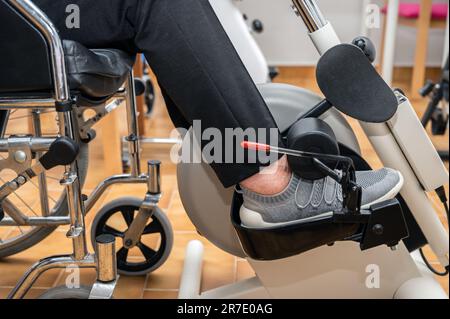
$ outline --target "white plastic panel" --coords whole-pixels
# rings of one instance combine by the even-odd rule
[[[388,126],[418,178],[423,187],[427,191],[433,191],[449,182],[449,174],[436,149],[430,139],[422,124],[408,99],[402,96],[398,111],[394,117],[388,122]]]

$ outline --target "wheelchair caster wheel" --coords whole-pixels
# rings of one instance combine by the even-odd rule
[[[94,239],[100,235],[105,234],[111,234],[117,238],[116,244],[118,273],[122,275],[135,276],[145,275],[156,270],[166,261],[170,254],[173,244],[173,233],[171,225],[164,212],[160,209],[156,208],[152,218],[146,226],[138,244],[134,247],[130,249],[126,248],[123,242],[125,234],[139,210],[142,200],[135,198],[120,198],[108,204],[99,211],[93,222],[91,230],[91,238]],[[94,240],[92,242],[95,248]]]
[[[47,291],[38,298],[41,299],[53,299],[57,300],[72,299],[89,299],[91,289],[90,288],[90,287],[83,286],[79,288],[69,288],[65,286],[60,286],[51,289]]]

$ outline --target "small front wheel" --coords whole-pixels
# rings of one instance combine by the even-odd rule
[[[89,299],[91,288],[89,287],[84,287],[84,286],[77,288],[69,288],[64,286],[60,286],[51,289],[47,291],[38,298],[41,299],[53,299],[57,300],[72,299]]]
[[[117,266],[119,274],[123,275],[134,276],[145,275],[154,271],[164,264],[170,254],[173,244],[173,232],[170,222],[165,214],[160,208],[156,208],[152,217],[146,226],[137,245],[130,249],[126,248],[123,244],[123,240],[128,229],[132,223],[140,208],[142,200],[135,198],[120,198],[108,204],[99,211],[94,220],[92,225],[91,232],[92,243],[95,248],[95,238],[104,234],[109,234],[115,236],[117,240]]]

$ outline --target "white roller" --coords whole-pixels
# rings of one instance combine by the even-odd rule
[[[395,295],[394,299],[449,299],[445,292],[442,288],[437,281],[432,278],[428,277],[419,277],[417,278],[411,279],[406,282],[400,287]]]
[[[197,298],[200,294],[201,283],[202,273],[202,267],[204,250],[204,246],[201,242],[197,240],[192,240],[188,245],[186,249],[185,259],[183,271],[181,278],[180,288],[178,298],[181,299],[192,299]]]

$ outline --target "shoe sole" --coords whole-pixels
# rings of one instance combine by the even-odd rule
[[[372,206],[379,203],[386,201],[393,198],[399,193],[402,188],[404,184],[404,178],[401,173],[399,173],[400,179],[396,186],[389,191],[389,192],[378,199],[370,203],[363,206],[362,205],[362,209],[368,209]]]
[[[255,229],[259,229],[263,228],[266,229],[296,225],[317,221],[329,218],[333,216],[334,212],[328,212],[318,215],[302,219],[292,221],[288,222],[278,223],[270,223],[263,220],[262,215],[254,211],[248,209],[242,206],[240,210],[240,214],[241,222],[246,227]],[[394,188],[393,188],[386,194],[370,203],[360,207],[365,210],[376,204],[386,201],[395,197],[399,193],[402,188],[404,184],[404,179],[401,173],[400,175],[400,179]]]

